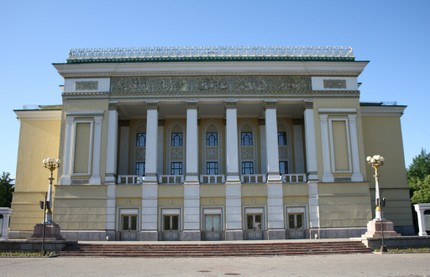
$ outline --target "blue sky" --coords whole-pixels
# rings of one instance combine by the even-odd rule
[[[430,69],[429,47],[430,43],[430,0],[372,0],[348,1],[344,0],[258,1],[249,0],[187,1],[108,0],[100,1],[62,1],[0,0],[0,91],[3,105],[0,111],[0,172],[5,171],[15,176],[19,131],[19,123],[13,110],[20,109],[24,105],[61,104],[61,94],[59,86],[63,81],[51,64],[65,62],[70,48],[165,46],[249,45],[324,46],[352,46],[357,60],[370,60],[360,79],[361,101],[395,101],[399,104],[408,106],[402,119],[405,159],[405,166],[409,165],[422,148],[430,149],[430,133],[428,120],[430,116]]]

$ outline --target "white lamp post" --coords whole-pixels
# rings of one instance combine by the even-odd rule
[[[49,184],[48,191],[45,203],[47,210],[45,217],[44,222],[51,224],[53,223],[52,218],[52,183],[54,179],[53,176],[53,171],[57,168],[59,168],[61,163],[59,159],[55,159],[55,158],[50,157],[43,160],[44,166],[46,168],[50,171]]]
[[[372,166],[375,172],[374,179],[375,177],[375,206],[376,204],[375,213],[375,219],[377,220],[381,220],[382,216],[381,215],[381,202],[379,186],[379,179],[378,168],[384,164],[384,159],[381,155],[377,155],[372,156],[374,157],[368,156],[366,160]]]

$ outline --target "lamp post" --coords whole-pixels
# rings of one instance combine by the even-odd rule
[[[373,157],[369,156],[366,158],[367,162],[371,165],[375,172],[374,179],[375,177],[375,207],[376,205],[375,212],[375,220],[381,220],[382,216],[381,215],[381,202],[379,186],[379,176],[378,171],[379,167],[383,165],[384,163],[384,159],[382,156],[378,155],[374,155]]]
[[[51,224],[53,223],[52,218],[52,183],[54,179],[53,176],[53,171],[57,168],[59,168],[61,163],[59,159],[55,159],[55,158],[50,157],[43,160],[44,166],[46,168],[50,171],[49,184],[48,191],[45,204],[47,212],[46,211],[44,222]]]

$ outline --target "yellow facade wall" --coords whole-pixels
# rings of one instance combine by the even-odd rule
[[[372,219],[372,216],[370,204],[370,195],[367,182],[355,182],[353,183],[319,183],[318,187],[319,193],[319,198],[320,224],[322,228],[362,227],[366,226],[368,221]]]
[[[56,187],[55,202],[54,221],[58,223],[61,226],[62,230],[106,230],[106,215],[107,193],[107,187],[102,185],[67,185],[69,186],[64,185]]]
[[[400,118],[400,113],[399,116],[363,116],[363,130],[366,156],[372,156],[378,154],[384,157],[385,161],[384,165],[379,169],[379,182],[381,197],[386,198],[386,206],[383,211],[385,217],[393,222],[395,226],[412,226],[412,213],[409,195],[409,190],[406,178],[406,172],[404,160],[402,136]],[[368,165],[366,168],[373,199],[374,199],[374,191],[375,184],[373,176],[375,171]],[[370,201],[374,206],[374,200]]]
[[[17,113],[20,120],[20,130],[15,187],[12,204],[13,214],[10,227],[11,231],[26,231],[33,230],[35,224],[40,223],[43,219],[43,213],[39,206],[39,201],[43,200],[48,189],[49,181],[49,171],[44,166],[42,162],[45,158],[50,157],[59,158],[58,152],[60,139],[59,139],[61,119],[60,121],[60,111],[31,111],[22,116],[19,111]],[[43,118],[40,116],[41,112],[47,116]],[[54,184],[58,181],[55,179]]]

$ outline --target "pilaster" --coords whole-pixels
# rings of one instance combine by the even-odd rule
[[[116,105],[109,110],[108,115],[108,133],[107,137],[106,158],[106,170],[105,183],[110,184],[115,184],[117,168],[116,169],[117,163],[117,154],[118,132],[118,113],[116,109]]]
[[[268,175],[267,182],[281,182],[281,177],[279,173],[279,157],[277,124],[276,101],[266,101],[265,110],[265,124],[266,146],[267,170]]]
[[[158,147],[157,149],[158,135],[158,102],[147,102],[147,114],[146,137],[146,149],[145,172],[145,183],[158,183],[157,178],[157,155]]]
[[[102,116],[95,116],[94,119],[94,130],[93,153],[92,170],[92,174],[90,179],[89,182],[91,185],[97,185],[101,184],[100,171],[101,146],[101,132]]]
[[[61,177],[60,178],[59,183],[62,185],[70,185],[71,183],[71,174],[72,168],[71,170],[72,148],[71,146],[72,142],[72,136],[73,118],[71,117],[67,117],[66,115],[66,123],[65,138],[65,142],[63,152],[63,173]]]
[[[307,171],[309,180],[318,180],[317,156],[316,145],[315,133],[314,112],[312,103],[308,102],[305,106],[304,116],[305,132],[306,154]]]
[[[328,122],[328,115],[326,114],[320,114],[321,136],[322,149],[323,165],[323,174],[322,181],[325,182],[334,182],[334,178],[331,171],[330,152],[329,143]]]
[[[352,157],[353,174],[352,175],[351,180],[357,182],[362,182],[363,180],[363,176],[360,170],[359,155],[359,149],[357,131],[357,125],[356,121],[357,115],[355,114],[350,114],[348,115],[349,123],[349,129],[351,145]]]
[[[238,147],[238,137],[237,114],[237,110],[236,105],[237,101],[226,101],[226,172],[227,170],[226,182],[240,182],[239,176],[239,172]]]
[[[198,122],[197,101],[188,101],[187,104],[186,134],[186,166],[185,183],[198,183],[198,144]]]

